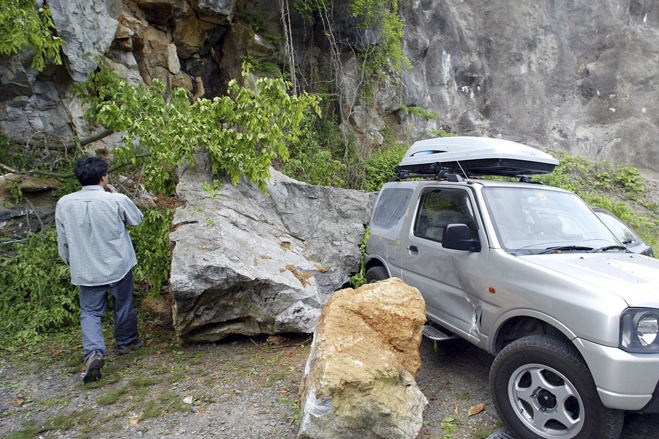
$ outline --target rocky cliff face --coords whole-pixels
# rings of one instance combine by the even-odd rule
[[[347,11],[348,0],[334,1],[331,14],[303,18],[296,14],[289,0],[290,32],[301,87],[308,86],[314,77],[321,83],[336,73],[340,109],[351,126],[371,148],[381,142],[384,128],[406,144],[427,136],[430,129],[445,128],[462,135],[499,136],[549,150],[564,150],[594,158],[620,161],[659,172],[659,158],[654,152],[659,133],[659,5],[653,0],[542,0],[538,1],[504,0],[484,2],[445,0],[400,1],[400,12],[405,25],[404,52],[413,66],[400,72],[398,81],[379,81],[372,99],[365,103],[358,98],[359,72],[352,53],[378,41],[378,32],[360,31]],[[96,66],[95,56],[103,58],[132,84],[150,83],[157,78],[173,87],[184,87],[196,96],[212,97],[223,93],[228,80],[239,76],[242,58],[285,66],[281,2],[248,0],[48,0],[58,33],[63,40],[64,66],[50,66],[41,74],[29,68],[30,52],[0,59],[0,131],[12,139],[25,139],[40,130],[66,137],[89,135],[80,104],[69,94],[72,83],[85,79]],[[400,105],[421,107],[440,116],[429,121],[401,110]],[[332,47],[326,39],[329,28],[338,43]],[[110,147],[118,137],[104,139]]]

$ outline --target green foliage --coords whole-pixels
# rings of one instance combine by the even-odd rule
[[[266,40],[276,45],[279,41],[281,37],[277,35],[270,34],[267,30],[267,22],[263,16],[254,10],[250,9],[246,10],[238,10],[235,17],[248,24],[252,36],[258,32]]]
[[[600,191],[613,191],[632,201],[646,190],[640,173],[636,168],[613,164],[609,162],[598,162],[582,157],[574,156],[558,152],[555,156],[561,161],[560,165],[550,174],[536,177],[535,179],[549,185],[561,187],[572,191],[580,195]]]
[[[19,183],[20,183],[20,179],[14,179],[13,181],[12,179],[12,184],[10,189],[10,193],[14,199],[15,204],[18,204],[22,202],[23,198],[23,193]]]
[[[359,272],[352,276],[349,280],[354,289],[358,288],[366,283],[366,275],[365,263],[367,254],[366,250],[366,246],[369,239],[371,235],[370,230],[370,226],[367,226],[364,233],[360,243],[361,258]]]
[[[273,77],[277,77],[281,76],[281,72],[278,66],[274,63],[265,61],[263,62],[259,62],[251,55],[244,55],[240,57],[244,64],[248,65],[250,71],[259,72],[263,74]]]
[[[203,182],[201,188],[201,189],[209,195],[211,199],[215,199],[217,195],[217,191],[220,189],[221,185],[222,184],[218,181],[216,180],[211,183],[209,182]]]
[[[137,163],[140,155],[151,154],[145,160],[145,186],[156,193],[169,193],[173,192],[172,168],[186,159],[194,164],[193,152],[201,148],[209,153],[214,174],[226,173],[236,185],[241,174],[264,190],[272,161],[278,157],[285,161],[289,158],[286,142],[297,140],[305,109],[312,107],[318,112],[319,98],[307,95],[292,96],[287,93],[288,84],[281,79],[263,78],[258,80],[252,89],[240,86],[235,79],[229,83],[228,96],[217,97],[212,100],[200,99],[191,104],[189,93],[182,89],[173,90],[170,103],[165,101],[162,84],[155,80],[152,87],[130,85],[106,65],[92,75],[88,81],[77,85],[76,90],[90,107],[87,118],[117,132],[126,131],[122,146],[113,150],[116,160]]]
[[[439,425],[440,428],[447,432],[447,434],[442,436],[443,439],[452,439],[452,434],[456,429],[458,427],[462,425],[461,421],[453,417],[446,417]]]
[[[393,170],[400,162],[408,149],[406,146],[392,146],[380,150],[365,160],[366,178],[366,190],[371,191],[379,191],[381,187],[395,175]]]
[[[143,222],[138,226],[130,228],[129,232],[136,251],[138,265],[133,269],[135,281],[149,286],[154,293],[159,294],[163,286],[167,284],[171,265],[171,255],[169,241],[169,234],[173,215],[172,210],[152,209],[144,212]]]
[[[302,416],[301,413],[301,409],[297,400],[292,400],[286,397],[280,396],[279,398],[279,402],[288,406],[291,410],[291,414],[286,418],[296,425],[300,425]]]
[[[345,187],[348,179],[347,173],[348,167],[341,159],[345,158],[344,143],[339,131],[338,125],[334,120],[315,118],[307,111],[301,125],[301,130],[297,139],[288,143],[290,157],[283,167],[281,171],[292,178],[312,184],[339,187]]]
[[[55,28],[48,8],[42,8],[36,9],[36,0],[0,0],[0,53],[7,55],[17,53],[28,47],[35,52],[31,66],[37,70],[42,71],[45,67],[45,58],[51,58],[57,65],[62,63],[60,53],[61,41],[59,37],[54,36]]]
[[[319,11],[324,12],[328,10],[329,2],[328,0],[295,0],[294,7],[295,11],[299,14],[306,19],[311,19],[314,12]]]
[[[400,109],[404,110],[410,114],[416,115],[423,118],[427,120],[431,120],[436,118],[439,116],[439,112],[431,113],[425,109],[421,107],[412,106],[410,107],[401,104]]]
[[[2,246],[4,255],[0,257],[0,348],[10,349],[23,345],[33,344],[41,340],[43,334],[56,331],[78,322],[79,310],[77,288],[70,283],[70,274],[68,266],[58,256],[56,232],[52,229],[44,231],[43,240],[37,235],[31,234],[26,241]]]
[[[451,137],[455,136],[455,133],[445,131],[444,129],[432,129],[429,133],[435,137],[442,137],[440,138],[447,137]]]
[[[392,69],[399,72],[403,67],[411,68],[411,64],[402,52],[402,40],[404,36],[403,23],[398,11],[398,0],[350,0],[348,8],[350,14],[358,20],[358,28],[363,29],[369,29],[378,28],[381,41],[374,49],[374,58],[371,64],[369,73],[378,75],[385,69]]]

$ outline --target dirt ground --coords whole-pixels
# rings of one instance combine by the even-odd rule
[[[298,389],[311,341],[309,336],[290,336],[278,344],[270,344],[266,338],[243,338],[214,343],[179,346],[165,327],[147,321],[141,330],[148,342],[145,348],[124,356],[116,356],[110,349],[103,377],[99,382],[85,385],[81,382],[82,354],[78,331],[54,337],[38,346],[0,354],[0,438],[160,438],[164,437],[245,439],[260,438],[295,438],[300,418]],[[502,425],[489,397],[488,372],[493,357],[462,340],[437,343],[424,339],[420,348],[423,364],[416,381],[430,402],[424,413],[424,424],[418,437],[426,439],[483,439]],[[646,416],[630,415],[623,436],[624,439],[659,438],[659,415]],[[480,404],[484,404],[484,410],[469,417],[468,410]],[[108,330],[106,340],[112,339]]]

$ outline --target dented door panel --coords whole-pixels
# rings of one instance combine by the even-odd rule
[[[411,225],[404,227],[410,232],[405,234],[402,251],[402,277],[405,282],[419,289],[426,301],[428,315],[437,322],[461,334],[476,344],[481,337],[480,328],[484,297],[487,294],[483,276],[487,266],[488,249],[485,234],[472,198],[468,191],[445,189],[444,195],[429,200],[430,195],[415,194],[414,216],[409,219]],[[457,220],[471,222],[483,245],[480,252],[451,250],[443,248],[436,229],[442,229],[445,223]],[[428,224],[421,227],[416,224],[424,220],[424,214],[427,218]],[[443,214],[437,211],[455,209]],[[441,185],[433,190],[442,191]],[[462,200],[447,202],[453,198]],[[430,214],[422,209],[433,210]],[[461,215],[470,217],[465,220]]]

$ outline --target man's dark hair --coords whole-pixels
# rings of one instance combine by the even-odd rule
[[[74,173],[78,180],[83,186],[94,185],[98,185],[102,177],[107,174],[108,167],[106,162],[102,159],[98,157],[89,157],[77,161],[75,165]]]

